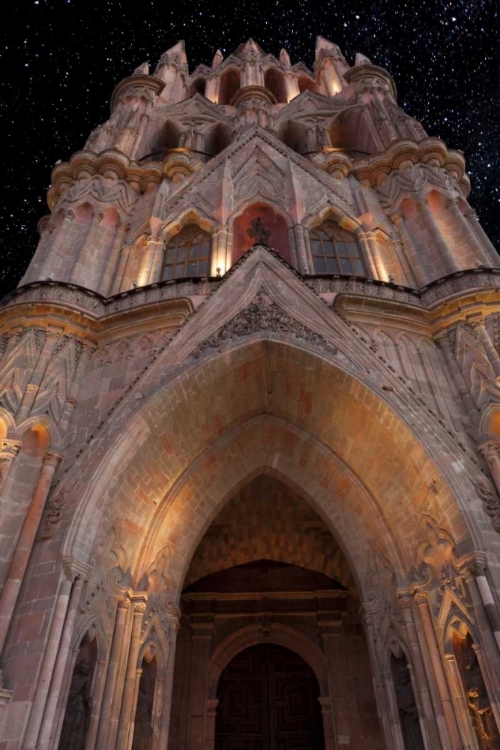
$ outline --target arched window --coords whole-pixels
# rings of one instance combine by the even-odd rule
[[[355,236],[340,227],[332,221],[327,221],[310,233],[310,238],[315,274],[343,274],[364,276],[366,274],[359,245]]]
[[[196,225],[187,225],[183,231],[173,237],[166,247],[162,280],[167,280],[203,276],[208,275],[209,271],[211,236]]]

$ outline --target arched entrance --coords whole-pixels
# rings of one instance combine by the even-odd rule
[[[293,750],[324,750],[324,743],[318,683],[312,670],[301,657],[285,647],[267,643],[247,648],[234,657],[221,674],[217,692],[218,701],[215,734],[215,750],[233,750],[236,746],[240,750]]]

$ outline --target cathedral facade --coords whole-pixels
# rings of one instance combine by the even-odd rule
[[[462,152],[450,150],[399,107],[393,79],[361,54],[350,66],[336,45],[318,37],[313,72],[282,50],[277,59],[252,40],[190,73],[183,42],[164,53],[152,74],[146,63],[115,87],[109,120],[92,132],[83,150],[55,166],[48,195],[50,214],[40,221],[40,241],[24,279],[0,305],[0,667],[0,750],[499,750],[500,744],[500,260],[467,201],[469,184]]]

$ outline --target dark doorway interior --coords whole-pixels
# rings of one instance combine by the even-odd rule
[[[288,649],[271,644],[262,644],[247,649],[238,654],[223,671],[219,682],[217,696],[219,700],[216,723],[215,750],[323,750],[324,746],[318,684],[315,675],[303,659]]]

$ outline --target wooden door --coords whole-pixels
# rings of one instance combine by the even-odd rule
[[[215,750],[323,750],[324,746],[318,684],[313,672],[304,661],[290,650],[270,644],[264,644],[247,649],[236,656],[222,673],[219,683],[217,696],[219,700],[216,721]]]

